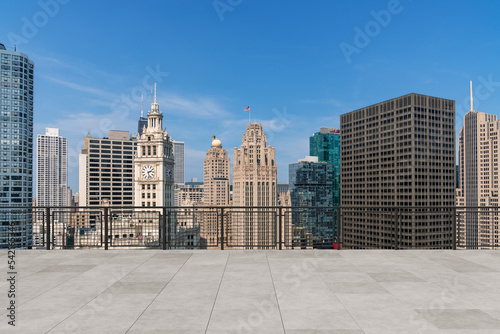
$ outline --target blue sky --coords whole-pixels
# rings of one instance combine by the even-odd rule
[[[168,132],[173,138],[186,143],[186,181],[195,176],[202,180],[203,157],[210,146],[212,134],[218,136],[232,159],[234,146],[239,146],[249,115],[242,110],[250,104],[252,119],[263,124],[268,136],[268,143],[276,148],[279,182],[288,182],[288,165],[308,154],[308,137],[322,126],[339,127],[339,114],[412,92],[457,100],[457,128],[461,127],[463,115],[468,111],[469,81],[474,83],[474,109],[496,115],[500,101],[500,75],[498,57],[500,53],[500,3],[496,1],[392,1],[294,1],[232,0],[126,1],[41,0],[37,1],[1,1],[0,11],[5,14],[0,21],[0,42],[27,54],[35,63],[35,136],[44,132],[44,127],[60,127],[62,136],[68,138],[69,156],[69,184],[74,191],[78,190],[78,160],[83,138],[88,132],[97,137],[106,135],[109,129],[136,131],[140,108],[140,92],[145,94],[145,110],[149,108],[150,85],[156,80],[158,84],[158,98]]]

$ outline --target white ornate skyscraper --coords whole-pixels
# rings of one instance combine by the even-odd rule
[[[147,114],[148,124],[144,131],[137,139],[137,150],[134,162],[135,174],[135,206],[149,207],[174,206],[174,162],[172,141],[167,132],[162,125],[163,115],[159,110],[159,105],[156,101],[156,85],[155,83],[154,101],[151,105],[151,111]]]
[[[234,149],[233,174],[233,206],[255,207],[264,206],[277,206],[277,167],[275,159],[275,148],[267,145],[267,136],[264,132],[261,124],[248,124],[242,139],[242,146]],[[267,248],[275,245],[273,242],[277,227],[271,223],[274,211],[268,212],[262,209],[255,209],[247,213],[237,220],[233,220],[233,243],[236,247],[240,246],[246,248]]]

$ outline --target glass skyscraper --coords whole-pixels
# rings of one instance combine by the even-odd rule
[[[289,186],[291,202],[292,206],[301,206],[314,207],[333,206],[333,171],[332,164],[327,162],[318,162],[318,157],[306,157],[306,159],[300,160],[296,163],[289,165]],[[307,228],[307,232],[312,233],[313,237],[313,247],[319,247],[326,245],[333,245],[333,237],[334,225],[333,216],[331,210],[316,208],[309,209],[292,209],[292,222],[295,228]]]
[[[33,178],[33,76],[34,64],[27,55],[20,52],[6,50],[4,45],[0,43],[0,77],[2,90],[0,98],[0,206],[32,206]],[[32,246],[32,213],[27,211],[11,210],[0,210],[0,248],[7,248],[9,240],[17,247],[24,248]],[[9,234],[9,225],[11,229]]]
[[[148,121],[147,117],[145,117],[141,116],[138,121],[138,136],[142,135],[143,129],[145,127],[147,127]]]
[[[182,186],[184,185],[185,170],[184,161],[184,142],[174,140],[173,143],[174,165],[174,184]]]
[[[333,181],[332,185],[333,189],[333,206],[340,206],[340,130],[326,127],[321,127],[319,132],[313,134],[310,138],[310,156],[317,156],[319,162],[329,162],[332,166],[332,173]]]

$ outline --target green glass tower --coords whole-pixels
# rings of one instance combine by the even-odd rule
[[[326,127],[321,127],[319,132],[313,134],[310,138],[310,156],[317,156],[319,162],[327,162],[332,164],[333,186],[333,206],[340,206],[340,134],[340,130]]]

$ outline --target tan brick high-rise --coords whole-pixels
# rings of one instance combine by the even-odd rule
[[[204,212],[202,222],[200,226],[200,234],[203,242],[206,242],[207,248],[221,248],[220,241],[220,230],[217,223],[217,214],[214,210],[218,207],[227,207],[229,204],[229,183],[230,177],[229,173],[230,160],[228,156],[227,151],[223,148],[220,140],[213,136],[211,148],[208,151],[204,160],[204,194],[203,205],[208,206],[213,208]],[[226,218],[225,225],[225,244],[230,247],[232,241],[230,232],[231,230],[230,222]]]
[[[464,117],[464,125],[461,129],[459,136],[460,187],[457,198],[458,224],[458,240],[460,248],[477,249],[499,248],[499,217],[497,209],[499,202],[499,183],[498,152],[500,129],[500,120],[494,115],[475,111],[471,109]],[[477,210],[473,207],[495,207],[490,209]],[[468,209],[459,209],[465,205]]]
[[[248,207],[277,206],[277,167],[275,157],[275,148],[267,145],[267,136],[263,130],[262,124],[247,124],[245,135],[243,134],[241,148],[234,148],[233,175],[233,207]],[[251,209],[236,209],[231,210],[232,221],[233,243],[235,248],[264,248],[275,247],[274,239],[276,235],[276,224],[273,224],[275,211],[257,208]]]

